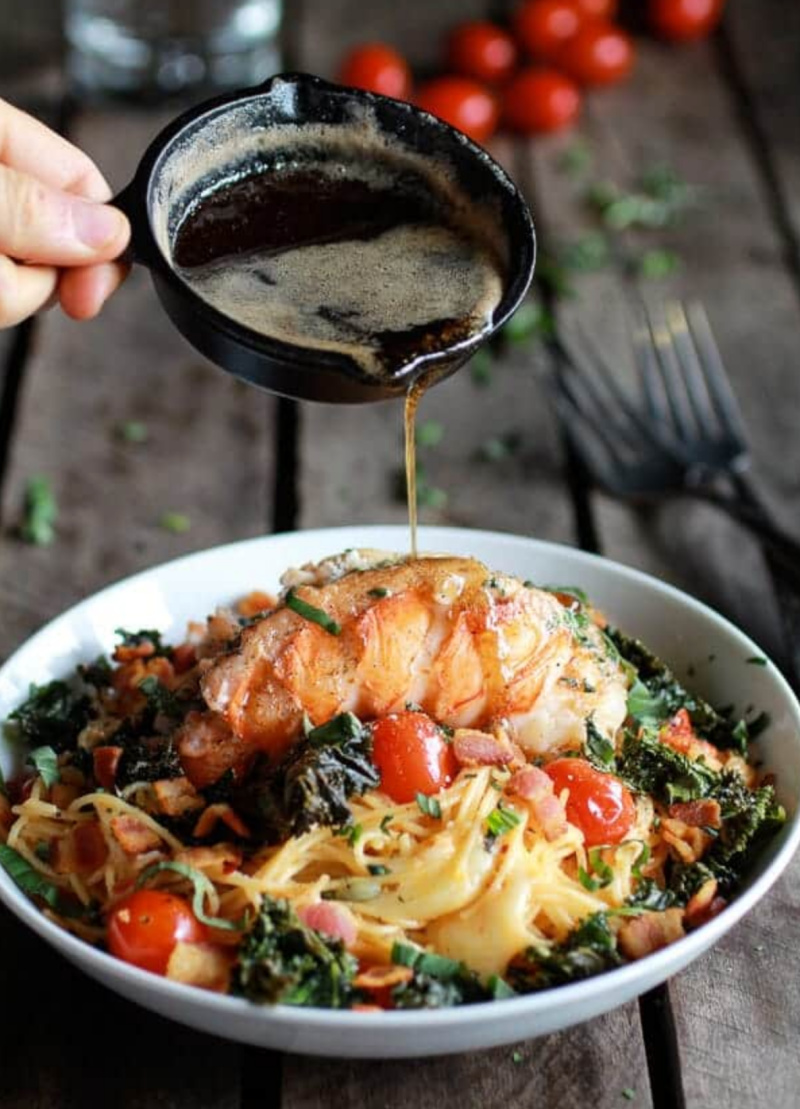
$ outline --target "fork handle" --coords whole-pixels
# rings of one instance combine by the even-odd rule
[[[750,529],[758,540],[767,547],[790,575],[800,584],[800,541],[785,531],[776,524],[769,510],[755,492],[750,482],[740,475],[735,480],[737,492],[727,493],[712,489],[692,489],[693,495],[723,509],[731,516]]]

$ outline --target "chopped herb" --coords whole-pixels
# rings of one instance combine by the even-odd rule
[[[648,280],[656,280],[661,279],[675,272],[680,266],[680,258],[674,251],[663,249],[651,249],[644,252],[637,264],[638,275],[642,278]]]
[[[239,948],[232,991],[256,1003],[337,1008],[348,1008],[359,998],[351,983],[358,969],[357,960],[347,952],[341,940],[334,940],[303,924],[287,901],[264,896],[255,923]]]
[[[767,712],[763,711],[754,718],[747,722],[747,728],[749,739],[754,740],[768,727],[771,722],[771,718]]]
[[[516,345],[525,342],[536,336],[549,336],[553,333],[554,323],[552,316],[543,306],[534,300],[528,298],[517,310],[504,326],[501,331],[502,339]]]
[[[193,888],[192,912],[201,923],[219,930],[232,931],[241,931],[245,924],[241,921],[231,921],[225,918],[213,917],[206,914],[204,907],[205,897],[214,895],[214,887],[210,879],[202,872],[186,864],[173,861],[165,861],[152,864],[139,874],[136,883],[136,889],[143,888],[156,874],[166,871],[175,872],[190,882]]]
[[[171,648],[163,644],[160,631],[152,629],[142,629],[132,632],[117,627],[114,634],[122,640],[120,646],[127,648],[135,648],[147,645],[152,647],[151,656],[160,656],[169,657],[172,652]]]
[[[520,824],[522,819],[520,815],[513,810],[505,807],[501,801],[496,808],[489,815],[486,820],[487,834],[494,838],[498,838],[508,833]]]
[[[434,797],[430,797],[419,791],[416,795],[416,801],[418,806],[422,813],[436,819],[441,819],[442,814],[440,802]]]
[[[39,841],[34,848],[34,852],[37,858],[41,861],[49,864],[51,857],[51,850],[50,843],[46,841]]]
[[[55,537],[55,523],[58,515],[56,500],[49,481],[43,477],[33,477],[26,483],[24,501],[24,516],[19,532],[20,538],[25,542],[39,546],[51,545]]]
[[[592,232],[584,235],[563,247],[560,254],[561,262],[566,270],[572,272],[594,272],[602,269],[608,265],[611,256],[608,240],[604,234],[597,232]]]
[[[191,520],[188,515],[174,511],[167,511],[160,516],[159,521],[159,526],[164,530],[176,534],[183,534],[189,531],[191,527]]]
[[[291,587],[286,596],[286,606],[305,619],[317,624],[330,634],[337,636],[341,634],[341,627],[335,620],[322,610],[305,601],[296,594],[295,590]]]
[[[558,160],[557,165],[559,170],[571,177],[578,177],[587,172],[591,164],[592,156],[588,146],[583,140],[576,140],[562,152]]]
[[[384,598],[390,595],[390,590],[385,587],[375,587],[368,590],[368,596],[378,599]]]
[[[339,837],[346,838],[349,846],[354,848],[363,833],[363,826],[358,823],[341,827],[335,830],[334,834]]]
[[[626,1087],[621,1090],[621,1095],[625,1100],[631,1101],[635,1099],[636,1095],[636,1091],[630,1087]]]
[[[419,507],[425,507],[437,510],[445,508],[448,502],[448,495],[446,491],[440,488],[429,485],[425,480],[420,484],[418,480],[417,491],[417,499]]]
[[[589,977],[616,966],[623,961],[617,950],[616,939],[608,924],[608,913],[598,912],[586,917],[563,943],[544,949],[532,947],[509,963],[508,976],[511,986],[521,993],[527,993]]]
[[[382,864],[368,864],[367,868],[370,874],[374,876],[384,876],[390,874],[391,872],[390,868]]]
[[[486,1000],[494,996],[494,992],[483,986],[477,976],[464,964],[410,945],[396,942],[392,947],[391,960],[394,964],[408,967],[414,971],[413,980],[397,987],[391,992],[395,1007],[401,1009],[437,1008]]]
[[[27,700],[9,715],[6,727],[9,734],[30,747],[52,747],[57,753],[74,748],[80,733],[92,717],[89,697],[74,693],[64,681],[53,681],[41,687],[31,684]]]
[[[140,444],[146,442],[148,438],[148,430],[146,426],[143,422],[135,420],[129,420],[118,423],[115,429],[117,437],[122,441],[131,444]]]
[[[511,1060],[513,1064],[518,1065],[522,1063],[523,1059],[522,1052],[518,1050],[514,1050],[511,1056]]]
[[[594,848],[588,852],[588,860],[593,873],[597,875],[595,879],[583,868],[579,866],[578,871],[579,880],[586,890],[593,891],[608,887],[613,880],[614,874],[612,867],[603,861],[600,848]]]
[[[60,773],[55,750],[50,746],[42,746],[31,751],[28,756],[28,760],[35,768],[37,772],[41,777],[46,787],[49,788],[60,781]]]
[[[589,599],[585,591],[576,586],[568,585],[546,585],[541,587],[545,591],[554,594],[559,594],[568,596],[573,598],[581,605],[585,607],[589,607]],[[533,588],[535,583],[526,581],[524,585]]]
[[[390,823],[394,818],[394,812],[385,814],[380,823],[380,830],[384,833],[388,833]]]
[[[339,887],[323,891],[321,896],[325,900],[344,900],[356,902],[366,902],[380,896],[381,888],[379,884],[363,878],[352,878],[344,881]]]
[[[79,665],[77,669],[82,681],[98,690],[110,686],[111,682],[112,668],[109,661],[104,655],[100,655],[92,663]]]
[[[306,733],[306,738],[312,747],[338,746],[343,747],[353,740],[358,740],[362,736],[363,728],[360,721],[353,713],[345,712],[334,717],[329,721],[310,730]]]
[[[41,898],[51,909],[63,916],[74,917],[88,915],[89,910],[78,904],[74,904],[64,898],[63,892],[60,888],[31,866],[21,854],[6,844],[0,844],[0,864],[21,891],[31,897]]]
[[[754,656],[746,659],[746,662],[751,665],[755,665],[763,667],[767,667],[768,661],[765,657],[761,656]]]
[[[512,431],[499,436],[491,437],[482,443],[477,452],[477,456],[480,460],[491,463],[502,461],[512,456],[518,452],[522,444],[522,435],[516,431]]]
[[[155,677],[151,675],[138,684],[138,688],[146,696],[148,707],[154,715],[161,714],[175,720],[183,719],[191,705],[188,701],[182,700]]]
[[[478,351],[469,362],[471,378],[474,384],[481,388],[485,388],[491,383],[492,373],[492,357],[488,350],[484,349]]]
[[[613,743],[601,733],[595,724],[593,719],[590,717],[585,720],[586,734],[584,753],[589,761],[601,770],[608,771],[613,769],[615,762],[615,749]]]
[[[438,446],[441,442],[444,436],[444,427],[439,421],[429,420],[417,425],[415,432],[415,437],[416,445],[421,448],[430,448]]]

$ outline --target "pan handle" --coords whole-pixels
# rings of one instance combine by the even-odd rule
[[[131,228],[131,237],[127,247],[115,260],[125,265],[138,264],[151,267],[157,248],[150,228],[145,197],[145,191],[135,176],[132,181],[115,196],[109,203],[123,212],[128,218]]]

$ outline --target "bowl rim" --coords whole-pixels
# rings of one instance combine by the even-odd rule
[[[660,951],[639,960],[586,979],[513,998],[451,1008],[381,1013],[380,1024],[390,1033],[399,1029],[448,1032],[474,1023],[488,1012],[532,1016],[548,1012],[553,1006],[589,1006],[605,994],[619,994],[642,976],[659,983],[721,939],[766,893],[786,869],[800,843],[800,803],[770,847],[763,868],[719,916]],[[111,977],[168,1001],[217,1012],[221,1016],[245,1016],[250,1022],[323,1031],[335,1028],[355,1033],[374,1029],[374,1013],[278,1005],[262,1007],[242,998],[212,993],[158,976],[125,963],[71,934],[46,917],[0,867],[0,902],[33,931],[101,981]],[[404,548],[409,534],[405,525],[357,525],[278,533],[241,540],[186,554],[120,579],[89,595],[51,620],[22,643],[0,667],[0,678],[50,633],[55,624],[74,616],[82,606],[104,599],[117,590],[128,589],[163,571],[185,568],[212,555],[226,557],[250,547],[277,545],[292,540],[331,542],[331,552],[368,544],[371,537],[396,540]],[[580,563],[600,565],[617,576],[664,595],[697,612],[752,654],[768,657],[757,643],[714,609],[681,590],[635,568],[576,547],[495,530],[421,526],[418,539],[431,551],[447,548],[435,546],[445,542],[455,550],[474,539],[502,542],[519,550],[552,555],[566,552]],[[777,665],[770,660],[769,672],[800,730],[800,703]]]

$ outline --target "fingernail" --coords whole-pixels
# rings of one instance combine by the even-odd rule
[[[114,239],[118,237],[122,229],[123,216],[115,208],[102,204],[78,203],[73,206],[73,226],[78,239],[85,245],[93,249],[101,248]]]

